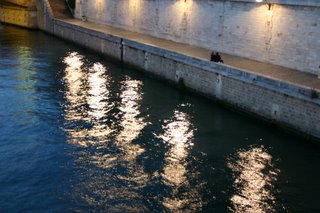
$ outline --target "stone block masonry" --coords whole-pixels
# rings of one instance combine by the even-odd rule
[[[261,61],[315,74],[320,73],[320,39],[320,1],[314,0],[274,0],[270,8],[264,3],[257,3],[253,0],[137,0],[133,1],[123,0],[110,0],[106,1],[88,0],[77,0],[75,14],[78,19],[85,17],[88,21],[99,23],[161,38],[214,50],[229,54]]]
[[[14,6],[4,5],[0,7],[0,22],[2,22],[33,29],[35,29],[38,27],[37,24],[37,11],[33,8],[27,8]]]
[[[32,28],[34,26],[60,37],[137,68],[177,85],[182,79],[186,87],[200,94],[228,104],[238,109],[248,112],[268,121],[295,131],[320,141],[320,93],[319,86],[315,89],[283,81],[231,66],[214,63],[207,60],[186,55],[154,45],[136,41],[123,36],[106,33],[98,27],[75,20],[63,20],[55,18],[49,4],[48,0],[36,0],[37,9],[13,7],[0,8],[0,21]],[[184,1],[155,0],[151,1],[142,0],[130,1],[128,5],[123,5],[124,0],[108,0],[109,6],[104,8],[101,0],[97,8],[100,15],[105,15],[103,11],[113,5],[117,13],[111,11],[106,15],[111,16],[112,25],[152,35],[159,35],[164,38],[214,49],[220,51],[285,65],[296,68],[306,72],[315,73],[314,65],[319,69],[319,25],[320,18],[319,5],[312,0],[306,1],[307,6],[303,4],[292,3],[292,0],[286,0],[290,3],[284,7],[272,5],[278,7],[277,11],[283,10],[282,16],[272,15],[266,23],[264,19],[256,19],[257,15],[265,10],[265,5],[258,6],[247,0],[219,1],[190,0]],[[208,10],[203,6],[208,6],[215,14],[206,21]],[[82,4],[82,10],[89,1],[77,1],[77,5]],[[147,20],[149,14],[145,7],[156,15]],[[100,21],[89,14],[88,20]],[[172,13],[180,9],[183,13]],[[141,14],[136,13],[141,9]],[[178,17],[170,17],[174,14]],[[89,6],[86,11],[90,12]]]
[[[235,68],[200,60],[170,52],[164,51],[154,47],[129,41],[125,41],[125,52],[124,61],[148,72],[177,84],[181,78],[185,83],[186,87],[191,89],[205,96],[219,100],[229,104],[237,108],[254,114],[264,119],[290,129],[294,129],[305,134],[320,138],[320,105],[319,90],[313,98],[311,90],[260,76],[257,76]]]
[[[137,68],[174,84],[178,84],[179,80],[183,79],[186,87],[204,96],[218,100],[233,106],[238,109],[251,113],[263,119],[298,132],[314,139],[320,139],[320,91],[307,88],[263,76],[259,76],[253,73],[226,65],[213,63],[208,61],[181,54],[155,46],[112,35],[60,20],[53,20],[53,34],[98,52],[107,56],[131,65]]]

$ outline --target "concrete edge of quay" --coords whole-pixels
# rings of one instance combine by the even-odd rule
[[[56,26],[59,26],[71,29],[80,33],[85,33],[98,39],[101,39],[118,44],[120,46],[127,46],[141,50],[155,55],[174,60],[178,62],[211,72],[252,84],[263,87],[291,96],[308,101],[314,102],[316,104],[320,105],[320,98],[315,98],[320,96],[320,90],[306,87],[300,85],[279,80],[269,76],[259,75],[250,71],[220,63],[215,63],[195,57],[186,55],[158,47],[151,44],[143,43],[113,35],[76,25],[57,19],[55,22]],[[96,48],[94,48],[92,43],[88,44],[82,45],[90,49],[104,53]],[[62,37],[65,39],[77,43],[74,33],[71,37]],[[115,58],[121,58],[114,55],[106,55]],[[137,67],[146,71],[143,67]]]
[[[215,100],[280,127],[300,135],[310,140],[320,142],[320,90],[306,87],[255,73],[223,64],[218,64],[199,58],[168,50],[151,44],[139,42],[134,40],[92,29],[72,23],[72,21],[57,19],[53,17],[53,13],[47,0],[37,2],[38,14],[38,22],[39,28],[60,38],[67,40],[111,58],[129,65],[166,81],[177,85],[182,81],[186,87],[194,92]]]

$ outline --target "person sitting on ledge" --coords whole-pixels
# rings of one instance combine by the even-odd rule
[[[223,59],[222,61],[220,54],[218,52],[214,53],[214,50],[211,54],[211,59],[210,60],[217,63],[223,63]]]

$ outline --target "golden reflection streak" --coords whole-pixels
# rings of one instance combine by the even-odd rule
[[[139,109],[142,98],[142,94],[141,90],[142,82],[140,81],[127,79],[123,84],[121,88],[121,93],[120,95],[121,101],[119,109],[122,115],[120,119],[120,126],[121,130],[117,135],[115,139],[115,143],[117,147],[121,150],[121,154],[114,156],[109,155],[95,156],[95,160],[96,164],[104,168],[109,168],[113,165],[117,163],[125,163],[127,168],[134,167],[135,161],[136,158],[145,151],[145,150],[138,145],[131,142],[140,135],[142,129],[147,125],[143,118],[139,118],[140,113]],[[143,176],[143,181],[140,181],[142,184],[145,180],[146,176],[143,172],[136,168],[134,168],[131,174],[136,176],[137,180]],[[131,181],[135,178],[131,177]]]
[[[106,148],[111,134],[115,129],[115,127],[109,128],[105,123],[106,118],[109,110],[114,109],[113,103],[109,99],[109,90],[108,92],[109,81],[108,76],[105,75],[106,69],[102,64],[96,63],[89,67],[85,64],[82,56],[77,53],[71,53],[64,58],[64,62],[67,66],[65,71],[66,73],[64,79],[66,87],[66,101],[65,118],[71,124],[78,121],[89,123],[88,127],[76,126],[66,130],[69,134],[70,142],[84,147],[91,146],[95,147],[94,151],[83,150],[83,156],[77,160],[86,172],[94,174],[95,171],[89,171],[85,165],[86,163],[93,164],[104,169],[114,169],[115,166],[121,165],[126,171],[124,174],[120,173],[115,176],[106,178],[98,176],[91,176],[90,181],[85,183],[89,193],[80,193],[79,195],[88,203],[99,206],[103,202],[131,199],[141,199],[135,191],[141,189],[148,181],[149,175],[145,173],[142,167],[136,162],[136,158],[145,151],[140,146],[132,143],[140,134],[141,130],[146,126],[146,122],[140,116],[140,104],[143,94],[141,90],[142,82],[130,79],[126,79],[122,84],[120,96],[121,100],[119,108],[120,113],[116,115],[120,123],[120,127],[119,134],[115,136],[115,144],[121,153],[113,154],[105,153],[98,150]],[[125,185],[110,185],[106,191],[104,184],[109,181],[113,182],[116,179]],[[128,209],[133,210],[135,207],[124,206],[113,204],[113,209]],[[95,196],[102,197],[101,201],[96,200]],[[137,208],[142,207],[137,204]],[[107,200],[103,198],[107,196]]]
[[[69,121],[77,120],[81,120],[83,117],[82,113],[79,113],[77,109],[81,107],[85,100],[86,95],[83,89],[83,83],[86,77],[84,72],[81,67],[83,66],[83,56],[82,56],[75,52],[71,52],[62,60],[67,66],[65,69],[65,75],[63,79],[65,83],[66,87],[66,91],[65,96],[68,104],[65,115],[65,119]]]
[[[165,157],[165,164],[162,175],[165,184],[173,188],[172,196],[164,198],[163,205],[172,211],[179,211],[185,206],[189,205],[189,208],[201,209],[201,199],[197,188],[191,188],[187,178],[186,173],[188,172],[186,159],[189,153],[188,151],[193,145],[192,141],[194,136],[194,130],[188,118],[188,115],[184,113],[179,111],[175,111],[173,119],[169,121],[163,126],[164,134],[157,136],[160,138],[170,147]],[[189,191],[187,192],[188,196],[179,197],[177,196],[179,188],[186,187]],[[196,203],[194,207],[192,203]],[[193,202],[196,200],[198,202]]]
[[[114,177],[118,182],[125,183],[122,185],[110,185],[104,193],[111,195],[107,200],[132,200],[141,200],[140,194],[136,192],[140,190],[149,182],[150,177],[136,161],[137,157],[141,155],[145,150],[140,146],[132,142],[140,135],[141,131],[146,125],[144,119],[139,117],[141,113],[139,109],[143,94],[141,90],[142,82],[136,80],[126,79],[122,84],[120,97],[121,101],[119,108],[120,112],[119,116],[120,122],[120,131],[115,139],[115,144],[120,151],[121,152],[114,155],[95,156],[97,157],[101,167],[112,169],[112,165],[121,165],[126,169],[124,173],[120,172]],[[120,204],[113,204],[112,208],[118,212],[140,212],[140,210],[144,208],[141,204],[137,203],[132,206],[128,206]]]
[[[17,62],[18,62],[17,66],[18,70],[17,75],[19,81],[20,81],[18,85],[15,87],[19,90],[26,90],[33,91],[35,90],[35,86],[37,79],[33,78],[35,73],[33,70],[33,59],[32,54],[29,48],[22,46],[18,46],[17,49],[18,54],[17,57],[18,58]],[[32,98],[28,96],[26,96],[24,101],[27,103],[31,103],[32,102]]]
[[[100,140],[107,138],[112,131],[105,123],[105,119],[104,118],[108,112],[112,109],[113,104],[108,101],[109,94],[109,90],[107,88],[109,84],[109,80],[105,74],[106,68],[102,64],[98,63],[94,63],[92,67],[90,68],[88,76],[88,89],[87,102],[89,106],[88,116],[93,126],[89,129],[88,134],[93,137],[97,138]]]
[[[139,109],[143,94],[141,90],[142,85],[142,81],[128,79],[123,82],[122,89],[121,87],[122,92],[120,96],[121,98],[121,104],[119,108],[122,113],[122,118],[120,124],[122,129],[119,133],[116,138],[116,144],[122,152],[121,159],[118,160],[124,161],[129,172],[127,176],[119,176],[120,179],[126,180],[132,182],[138,183],[137,187],[140,188],[144,186],[148,181],[149,176],[145,173],[142,167],[141,168],[135,159],[145,151],[141,146],[132,143],[141,133],[141,131],[147,124],[142,117],[139,117],[141,113]],[[121,189],[125,191],[133,196],[132,189],[125,188]]]
[[[65,70],[65,75],[64,79],[66,86],[66,97],[68,105],[66,106],[65,113],[65,119],[70,122],[75,121],[80,121],[91,125],[86,128],[74,128],[66,131],[70,134],[70,140],[69,142],[80,145],[85,147],[91,144],[100,145],[98,144],[112,132],[104,122],[103,118],[111,107],[107,100],[108,100],[109,91],[107,89],[110,80],[103,74],[106,72],[106,68],[100,63],[94,63],[91,68],[87,69],[83,61],[83,57],[76,52],[72,52],[65,57],[63,61],[67,66]],[[89,108],[85,107],[87,104]]]
[[[146,126],[146,122],[144,122],[143,118],[139,118],[140,113],[139,108],[142,97],[141,87],[142,83],[141,81],[133,80],[128,80],[123,83],[122,92],[120,96],[122,100],[119,108],[123,115],[120,124],[122,129],[116,138],[116,142],[119,148],[124,152],[125,160],[130,161],[134,160],[139,155],[145,151],[138,145],[132,144],[132,141],[137,138],[140,134],[142,129]]]
[[[235,175],[234,186],[237,190],[238,194],[233,195],[230,199],[233,205],[234,212],[248,212],[252,213],[275,212],[275,210],[273,206],[275,198],[271,190],[273,185],[277,178],[277,172],[273,169],[269,169],[273,167],[272,162],[272,156],[266,152],[266,151],[262,146],[257,148],[252,148],[246,151],[242,150],[238,152],[238,158],[236,162],[229,162],[228,167],[233,171]]]
[[[105,74],[106,69],[103,65],[99,63],[95,63],[90,70],[88,78],[88,95],[87,99],[90,109],[88,113],[91,118],[95,120],[99,120],[109,111],[105,108],[108,106],[108,103],[103,101],[109,94],[109,92],[106,87],[108,85],[107,80],[107,79],[103,77],[104,72]]]
[[[31,52],[29,48],[22,46],[18,46],[17,49],[19,61],[18,70],[19,70],[18,75],[19,79],[21,79],[29,82],[28,83],[32,82],[30,80],[32,77],[32,72],[30,72],[30,68],[32,67],[33,60]],[[35,84],[32,84],[32,88],[33,86]]]

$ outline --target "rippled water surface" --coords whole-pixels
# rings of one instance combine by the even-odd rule
[[[300,212],[319,212],[320,172],[320,148],[295,136],[289,135],[232,111],[225,109],[213,102],[188,94],[183,94],[171,87],[148,77],[139,72],[113,64],[109,60],[69,43],[37,31],[30,31],[0,24],[0,212]]]

